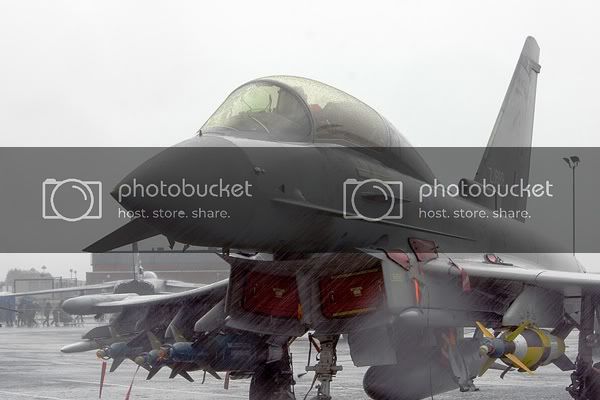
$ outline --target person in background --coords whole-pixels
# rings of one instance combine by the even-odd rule
[[[58,327],[60,322],[60,312],[57,306],[52,311],[53,319],[51,324],[57,327]]]
[[[30,301],[28,304],[28,309],[26,315],[27,326],[30,327],[37,327],[39,326],[37,321],[36,318],[38,311],[40,311],[41,307],[38,303],[34,301]]]
[[[44,320],[42,326],[50,326],[50,315],[52,310],[52,306],[50,302],[47,301],[45,304],[43,312],[44,312]]]
[[[13,296],[8,302],[10,308],[15,311],[10,312],[8,313],[7,326],[12,327],[13,327],[18,313],[16,311],[16,300]]]
[[[24,315],[25,305],[25,301],[23,298],[17,305],[17,327],[20,327],[24,325]]]

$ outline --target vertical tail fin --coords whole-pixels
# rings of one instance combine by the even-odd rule
[[[532,133],[534,114],[537,76],[540,71],[539,58],[540,49],[534,37],[528,37],[525,42],[509,86],[498,115],[487,147],[530,147],[532,142]]]
[[[518,184],[522,178],[526,185],[529,180],[531,149],[537,80],[537,76],[540,71],[539,58],[540,49],[534,37],[528,37],[525,42],[493,129],[486,149],[474,179],[477,183],[485,181],[494,184]],[[495,204],[496,209],[501,207],[506,210],[522,211],[526,209],[527,198],[506,197],[496,199]]]

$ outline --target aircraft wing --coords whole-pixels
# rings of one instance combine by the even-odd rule
[[[102,300],[92,305],[88,303],[89,311],[85,314],[92,313],[98,314],[109,313],[113,313],[157,306],[165,306],[175,304],[179,305],[200,302],[205,302],[209,303],[213,300],[218,301],[225,297],[229,280],[223,280],[218,282],[198,288],[177,293],[139,296],[135,294],[125,295],[114,299],[110,296],[106,296],[106,301]],[[67,308],[78,307],[77,303],[82,300],[75,298],[65,301],[63,308]]]
[[[168,289],[173,289],[181,291],[184,290],[194,289],[205,286],[206,285],[200,284],[195,284],[181,281],[173,280],[166,280],[165,283],[165,287]]]
[[[184,320],[195,321],[199,319],[213,307],[224,299],[227,291],[228,280],[224,280],[206,286],[178,293],[139,296],[133,293],[84,296],[66,300],[63,305],[63,309],[68,313],[81,315],[116,313],[116,318],[107,326],[96,327],[83,336],[85,340],[64,347],[61,351],[66,352],[75,352],[86,351],[99,348],[100,344],[109,344],[114,342],[116,332],[123,337],[144,332],[149,332],[162,323],[175,326]],[[190,338],[193,334],[194,323],[183,323],[179,332],[185,334]]]
[[[16,293],[0,294],[0,298],[5,297],[15,297],[32,296],[48,294],[61,293],[77,293],[80,295],[86,294],[86,292],[102,290],[107,289],[113,290],[116,282],[107,282],[100,284],[90,285],[71,287],[65,288],[49,289],[37,291],[23,292]]]
[[[596,292],[600,293],[600,274],[596,274],[581,272],[556,271],[522,265],[524,266],[519,266],[515,264],[494,264],[480,261],[452,259],[452,263],[448,264],[447,268],[439,268],[439,264],[430,266],[426,269],[432,273],[444,273],[453,276],[460,276],[462,272],[467,274],[471,278],[514,281],[549,289],[563,291],[575,289]]]

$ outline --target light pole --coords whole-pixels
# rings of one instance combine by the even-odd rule
[[[575,168],[579,165],[581,161],[580,157],[574,155],[569,157],[563,157],[563,159],[572,171],[572,247],[573,255],[575,255],[575,239],[576,233],[575,226],[576,228],[575,213],[575,182],[576,184],[575,177]]]
[[[68,271],[70,271],[70,278],[72,281],[73,277],[73,269],[72,268]]]

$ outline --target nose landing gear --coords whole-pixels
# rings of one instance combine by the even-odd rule
[[[254,373],[250,384],[249,393],[249,400],[296,400],[293,391],[294,382],[291,361],[289,353],[289,349],[286,345],[283,349],[281,360],[267,363],[259,367]]]
[[[582,296],[580,314],[578,356],[576,362],[576,368],[571,375],[571,385],[565,389],[574,400],[593,400],[600,399],[600,363],[593,364],[593,360],[592,353],[593,347],[598,346],[598,338],[594,331],[594,324],[599,302],[598,296],[588,295]]]
[[[331,383],[337,372],[342,370],[343,366],[337,365],[337,358],[336,347],[339,339],[339,335],[317,335],[309,337],[320,356],[316,365],[306,367],[306,371],[315,373],[313,384],[317,381],[319,381],[316,387],[318,393],[310,400],[331,400]]]
[[[600,363],[593,364],[593,366],[587,363],[582,359],[578,357],[576,364],[577,368],[571,375],[571,384],[566,389],[573,399],[580,400],[594,400],[600,398]]]

